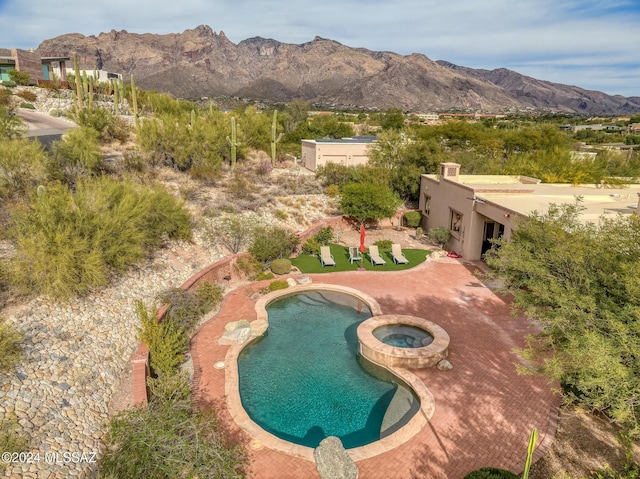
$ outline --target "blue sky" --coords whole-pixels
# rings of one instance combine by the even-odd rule
[[[116,0],[104,1],[68,0],[53,2],[38,0],[0,0],[0,48],[36,48],[43,40],[67,33],[98,34],[112,29],[140,33],[178,33],[205,23],[217,32],[223,31],[234,44],[256,35],[289,43],[305,43],[318,36],[338,41],[348,46],[389,51],[403,54],[422,53],[434,60],[446,60],[466,67],[492,69],[503,67],[540,79],[627,96],[640,96],[640,0],[405,0],[328,0],[267,2],[262,0],[182,0],[169,3],[154,0]]]

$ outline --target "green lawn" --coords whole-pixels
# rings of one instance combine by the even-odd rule
[[[291,260],[293,265],[299,268],[302,273],[319,273],[341,271],[355,271],[361,264],[366,270],[385,271],[395,271],[409,269],[425,261],[431,251],[418,249],[402,249],[409,262],[408,264],[404,264],[395,265],[390,254],[390,250],[380,249],[380,254],[386,262],[386,265],[373,267],[366,251],[362,256],[362,262],[357,261],[352,264],[349,261],[349,252],[348,247],[335,244],[331,244],[330,249],[336,263],[336,267],[330,266],[322,267],[319,256],[312,256],[304,253]]]

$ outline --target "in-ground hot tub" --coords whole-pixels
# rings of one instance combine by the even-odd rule
[[[403,324],[391,324],[379,327],[373,330],[373,336],[385,344],[393,347],[408,348],[420,348],[428,345],[432,343],[433,337],[427,330],[414,326]]]
[[[433,366],[443,359],[447,357],[450,339],[445,330],[436,324],[425,319],[413,316],[392,314],[372,317],[358,325],[357,334],[360,346],[359,352],[367,359],[383,366],[395,366],[407,368],[420,368]]]

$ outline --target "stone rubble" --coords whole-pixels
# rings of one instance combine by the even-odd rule
[[[23,357],[13,371],[0,376],[0,420],[17,420],[28,440],[31,463],[13,463],[7,467],[3,477],[33,479],[91,478],[97,476],[97,464],[103,444],[102,439],[107,429],[110,403],[119,377],[127,367],[131,356],[138,344],[136,328],[138,322],[134,302],[138,299],[151,307],[158,292],[179,286],[193,274],[223,256],[213,250],[204,250],[191,243],[172,242],[168,247],[157,252],[153,260],[121,277],[113,279],[112,286],[85,297],[73,300],[67,304],[57,303],[45,297],[36,297],[18,306],[10,307],[0,313],[24,333]]]

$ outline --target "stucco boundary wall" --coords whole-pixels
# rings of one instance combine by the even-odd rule
[[[237,272],[234,266],[238,259],[248,253],[242,253],[229,256],[208,266],[194,274],[182,284],[179,288],[187,291],[196,288],[204,282],[219,283],[230,283],[237,279],[240,279],[241,273]],[[131,358],[132,367],[133,401],[134,406],[147,406],[149,399],[149,391],[147,385],[147,378],[150,374],[149,361],[149,351],[147,345],[141,342]],[[304,231],[296,233],[299,242],[291,256],[300,254],[304,242],[315,235],[323,228],[330,226],[334,229],[340,227],[345,229],[354,228],[353,223],[341,215],[319,221]],[[157,310],[157,320],[162,322],[169,305],[165,304]],[[395,217],[401,217],[407,212],[416,210],[403,210],[396,211]]]

